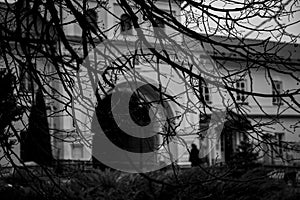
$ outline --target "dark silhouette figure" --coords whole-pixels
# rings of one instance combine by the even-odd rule
[[[29,117],[29,121],[28,130],[22,133],[21,138],[21,158],[24,162],[29,161],[33,161],[41,165],[51,165],[53,161],[51,145],[51,137],[49,131],[46,106],[42,90],[39,88],[36,94],[36,98],[32,105],[31,112]]]
[[[190,154],[190,156],[189,161],[191,162],[191,166],[193,167],[195,166],[199,166],[200,162],[199,155],[199,151],[196,145],[194,144],[191,145],[192,148]]]

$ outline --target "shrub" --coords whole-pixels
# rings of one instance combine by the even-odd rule
[[[47,198],[52,199],[81,199],[88,200],[92,199],[127,200],[144,200],[185,199],[189,200],[193,199],[224,200],[238,199],[243,200],[275,200],[299,199],[300,195],[296,190],[290,187],[282,181],[278,181],[270,179],[265,175],[270,171],[263,168],[257,168],[246,172],[240,177],[235,179],[228,173],[226,168],[219,169],[215,168],[207,168],[205,169],[195,168],[177,171],[176,174],[171,170],[153,172],[145,174],[135,174],[123,173],[115,171],[106,171],[94,170],[84,173],[77,173],[67,179],[66,178],[54,177],[56,184],[50,181],[36,182],[32,183],[31,188],[19,188],[13,187],[0,190],[1,199],[43,199]]]

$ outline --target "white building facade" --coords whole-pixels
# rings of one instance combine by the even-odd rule
[[[282,164],[295,165],[299,163],[300,153],[299,109],[287,96],[282,99],[269,96],[275,93],[283,93],[289,90],[299,88],[299,82],[290,78],[290,74],[279,73],[274,70],[268,71],[261,67],[250,67],[249,60],[234,54],[225,49],[218,47],[219,52],[215,52],[211,45],[206,43],[201,44],[197,41],[187,38],[164,24],[161,20],[157,19],[157,27],[153,28],[150,22],[142,23],[140,30],[144,31],[149,45],[157,51],[166,50],[173,61],[188,71],[203,76],[205,84],[200,86],[198,79],[194,86],[187,73],[182,73],[177,71],[167,63],[151,56],[152,52],[147,45],[137,46],[137,35],[139,30],[134,29],[128,17],[115,1],[108,1],[107,7],[109,12],[98,7],[95,1],[89,1],[88,10],[96,13],[97,25],[102,30],[109,30],[105,32],[107,39],[98,44],[96,50],[90,49],[90,54],[83,64],[81,69],[74,77],[75,83],[72,108],[50,119],[51,128],[55,129],[53,143],[53,155],[56,160],[79,160],[90,161],[101,150],[96,147],[101,147],[101,139],[95,140],[97,134],[104,136],[102,128],[106,125],[99,122],[95,123],[95,108],[98,102],[94,93],[97,88],[97,81],[104,81],[99,77],[110,63],[125,55],[129,58],[129,72],[116,80],[115,85],[126,94],[126,88],[122,87],[131,78],[131,87],[138,83],[150,83],[164,91],[167,96],[176,97],[177,104],[170,99],[164,100],[163,108],[159,107],[157,103],[150,111],[156,114],[161,121],[154,124],[150,132],[159,132],[164,133],[166,127],[173,127],[177,124],[175,131],[169,131],[170,145],[166,145],[170,149],[160,146],[155,157],[150,157],[155,164],[175,162],[181,165],[189,165],[189,149],[192,143],[196,144],[200,150],[200,157],[207,157],[210,164],[225,163],[236,150],[240,143],[244,139],[244,135],[236,131],[229,136],[222,134],[229,110],[233,112],[238,116],[243,113],[260,134],[253,132],[249,133],[250,139],[258,146],[255,150],[259,151],[260,161],[266,164]],[[66,23],[74,20],[74,16],[69,15],[61,10],[65,33],[75,48],[80,51],[82,47],[82,31],[78,23]],[[279,56],[285,59],[288,54],[293,55],[283,64],[279,62],[264,63],[272,68],[282,68],[283,72],[286,65],[299,68],[300,62],[296,55],[300,50],[299,46],[281,44]],[[157,1],[156,5],[166,12],[170,12],[180,21],[181,11],[177,4],[173,3],[170,10],[169,1]],[[244,73],[240,73],[227,79],[228,86],[246,92],[242,93],[234,91],[228,92],[223,82],[227,72],[222,66],[235,71],[242,71],[247,68]],[[155,139],[151,140],[153,147],[164,142],[163,133]],[[53,106],[58,110],[63,110],[64,105],[56,102]],[[203,108],[203,102],[214,109],[211,111]],[[62,85],[56,83],[55,87],[60,91],[64,90]],[[223,37],[214,36],[215,41],[225,41]],[[114,90],[104,89],[109,95],[113,96]],[[270,94],[253,96],[246,93]],[[237,42],[235,40],[226,39],[229,44]],[[147,150],[133,147],[132,151]],[[109,156],[114,160],[114,152],[110,152]],[[164,34],[157,36],[154,29]],[[299,78],[300,74],[298,69],[294,75]],[[197,96],[196,92],[201,93],[201,102]],[[299,94],[294,101],[300,103]],[[249,40],[249,43],[260,43],[255,40]],[[139,15],[139,21],[143,22],[143,16]],[[166,119],[174,119],[166,125]],[[145,98],[156,98],[147,95],[147,88]],[[131,145],[144,144],[139,141]],[[95,60],[96,64],[86,63]],[[103,91],[99,94],[104,100]],[[145,54],[150,55],[148,60]],[[60,49],[64,51],[63,44]],[[105,50],[111,51],[104,54]],[[242,113],[237,108],[243,109]]]
[[[260,160],[267,164],[290,164],[297,163],[300,157],[298,152],[300,139],[299,135],[300,133],[296,126],[299,119],[299,113],[295,110],[291,109],[288,98],[281,100],[275,97],[260,96],[254,97],[250,95],[233,92],[229,93],[223,87],[215,87],[214,84],[207,83],[202,91],[204,99],[209,105],[223,111],[228,108],[237,114],[239,113],[233,100],[234,99],[239,106],[244,109],[248,119],[255,127],[259,124],[264,126],[259,127],[261,135],[253,133],[253,139],[258,143],[263,140],[261,136],[265,134],[268,138],[266,144],[260,146]],[[206,126],[208,122],[201,123],[201,106],[196,97],[191,95],[190,97],[182,98],[182,102],[194,102],[188,98],[196,98],[193,107],[196,112],[188,117],[180,126],[181,131],[185,133],[180,136],[185,142],[173,147],[175,157],[178,157],[177,162],[183,164],[188,164],[189,154],[187,150],[193,142],[199,147],[201,156],[208,156],[210,164],[218,163],[227,161],[226,155],[233,153],[243,139],[243,135],[237,133],[230,137],[230,146],[226,145],[225,138],[221,136],[221,131],[216,131],[210,127],[209,134],[213,135],[217,134],[215,139],[199,140],[199,130],[201,130],[201,125]],[[184,55],[181,51],[167,42],[165,47],[171,55],[172,53],[177,54],[178,60],[186,60],[187,65],[192,64],[191,57],[201,58],[196,61],[200,68],[204,65],[207,71],[215,73],[218,78],[225,76],[225,72],[217,66],[222,65],[233,70],[239,70],[249,66],[249,60],[240,57],[224,49],[220,48],[220,53],[215,53],[209,43],[202,46],[196,42],[179,34],[168,26],[162,25],[160,27],[168,37],[187,50],[188,55]],[[232,87],[243,91],[261,94],[273,94],[276,90],[283,94],[286,90],[297,88],[298,83],[294,80],[290,79],[289,75],[270,70],[270,78],[266,77],[266,70],[258,67],[256,68],[252,67],[249,71],[242,76],[241,74],[230,78],[233,80]],[[109,13],[96,7],[92,0],[89,5],[90,9],[96,8],[95,10],[98,16],[97,21],[101,29],[116,26],[116,29],[111,29],[106,34],[109,41],[116,46],[119,51],[113,52],[120,55],[124,54],[129,55],[135,48],[136,36],[138,33],[132,26],[127,30],[128,27],[122,27],[117,19],[129,20],[118,4],[113,1],[109,1],[108,10],[115,15],[114,17]],[[63,143],[64,150],[61,151],[60,158],[65,159],[76,159],[89,160],[91,157],[91,147],[87,149],[85,146]],[[149,64],[140,57],[135,66],[140,75],[150,81],[157,82],[157,72],[158,68],[152,68],[156,61]],[[169,83],[167,88],[169,94],[178,94],[183,89],[185,84],[181,77],[177,76],[167,64],[162,62],[158,62],[163,73],[168,74],[175,74],[172,78],[174,81],[173,85]],[[81,30],[78,25],[73,24],[66,27],[65,31],[73,40],[78,41],[82,34]],[[148,23],[143,23],[140,28],[146,33],[149,30],[147,39],[152,45],[159,40],[153,34],[153,27]],[[288,53],[296,54],[299,50],[298,46],[281,44],[280,55],[284,60]],[[75,130],[72,124],[71,118],[63,120],[62,127],[68,130]],[[299,67],[299,61],[295,56],[291,56],[290,60],[286,60],[286,64],[290,65],[294,67]],[[180,20],[180,8],[174,3],[172,13]],[[168,2],[158,1],[156,5],[169,12]],[[271,67],[284,67],[281,63],[265,63]],[[164,79],[161,83],[166,85],[170,79]],[[65,20],[68,21],[72,20],[72,16],[66,16]],[[249,43],[258,43],[259,41],[249,39]],[[224,40],[224,38],[215,36],[215,40]],[[183,112],[172,107],[174,112]],[[199,73],[199,68],[195,67],[195,73]],[[90,121],[85,118],[78,121]],[[144,21],[141,15],[139,21]],[[284,148],[290,145],[289,150]],[[228,42],[236,42],[229,39]],[[206,78],[208,82],[213,80]],[[299,73],[295,75],[299,78]],[[271,82],[275,82],[274,86]],[[295,100],[299,102],[299,98]]]

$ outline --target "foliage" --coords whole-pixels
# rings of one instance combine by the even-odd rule
[[[254,151],[254,147],[252,143],[247,139],[245,140],[240,142],[240,145],[239,145],[237,150],[236,151],[232,156],[230,163],[230,165],[238,169],[247,170],[252,168],[258,165],[257,161],[258,157],[258,153]]]
[[[15,135],[10,132],[11,130],[11,126],[13,126],[13,122],[19,120],[22,115],[23,111],[24,111],[17,103],[16,97],[14,93],[15,79],[15,78],[9,71],[5,70],[1,70],[0,73],[0,142],[1,146],[0,153],[3,150],[7,151],[11,150],[14,144],[14,143],[9,140]]]
[[[16,120],[16,116],[20,115],[17,109],[16,100],[14,95],[13,92],[15,81],[14,76],[10,73],[5,72],[7,71],[0,71],[0,86],[1,84],[0,91],[0,110],[1,116],[0,125],[1,134],[4,130],[12,121]]]
[[[173,171],[158,171],[146,174],[130,174],[107,170],[105,171],[94,170],[84,173],[78,173],[69,178],[65,178],[61,181],[57,176],[56,181],[60,180],[59,189],[51,182],[41,182],[32,185],[32,188],[17,186],[9,187],[2,187],[0,194],[6,194],[3,199],[10,199],[10,194],[16,193],[21,194],[19,199],[25,199],[41,197],[41,194],[37,191],[43,191],[43,194],[53,199],[83,199],[87,200],[91,199],[122,199],[127,200],[162,199],[202,199],[200,198],[215,200],[247,199],[268,200],[281,200],[296,199],[300,197],[300,190],[289,187],[283,180],[276,181],[269,179],[266,175],[269,170],[262,168],[257,168],[249,171],[239,178],[235,179],[228,175],[226,170],[222,170],[217,172],[212,168],[203,169],[197,168],[186,169],[188,170],[179,171],[175,177]]]

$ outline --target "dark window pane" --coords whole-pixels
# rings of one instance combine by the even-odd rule
[[[121,32],[126,32],[132,29],[132,24],[130,16],[127,14],[123,14],[121,17]]]
[[[92,9],[88,9],[86,12],[86,19],[91,26],[92,26],[94,30],[97,30],[97,27],[98,15],[96,11],[97,10]]]
[[[154,27],[163,28],[165,28],[165,25],[163,20],[158,18],[155,19],[156,24],[154,24]]]
[[[241,89],[244,89],[245,87],[245,86],[244,82],[241,82]]]
[[[205,93],[208,94],[209,92],[209,91],[208,87],[205,87]]]
[[[209,95],[206,95],[205,97],[205,101],[209,102],[210,100],[210,99]]]

